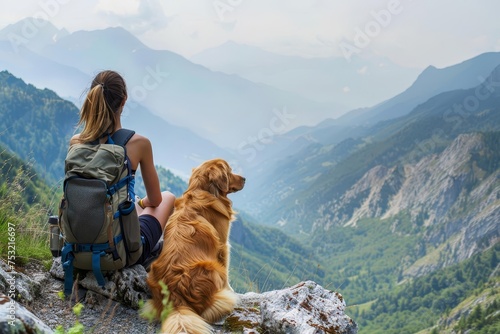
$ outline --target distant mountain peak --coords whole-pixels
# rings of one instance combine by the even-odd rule
[[[139,50],[147,50],[149,48],[130,32],[123,28],[119,27],[110,27],[99,30],[91,30],[93,31],[82,30],[76,31],[60,39],[55,43],[44,48],[41,54],[47,58],[56,60],[69,66],[75,66],[72,64],[79,63],[84,64],[93,62],[102,64],[107,63],[102,58],[115,59],[130,54]],[[88,65],[88,68],[78,68],[86,73],[95,73],[95,65]],[[63,59],[72,59],[66,63]]]
[[[46,20],[39,18],[28,17],[7,26],[0,31],[0,40],[9,41],[14,49],[23,46],[33,51],[37,52],[49,45],[53,44],[58,40],[70,34],[66,29],[59,29],[50,22]]]
[[[105,42],[107,41],[115,43],[120,46],[124,46],[128,49],[133,48],[147,48],[147,46],[131,33],[125,29],[121,27],[110,27],[99,30],[95,30],[89,31],[83,30],[74,32],[71,36],[76,36],[73,41],[77,42],[81,38],[87,41],[92,41],[99,42],[97,41]]]
[[[422,74],[428,72],[432,72],[438,70],[438,68],[432,65],[430,65],[426,67],[422,72]]]
[[[350,126],[360,124],[367,126],[373,125],[378,122],[403,116],[409,113],[418,105],[425,102],[430,98],[444,92],[460,89],[467,89],[475,87],[482,83],[500,63],[500,52],[489,52],[481,54],[457,64],[443,68],[438,68],[431,65],[421,72],[411,86],[401,93],[389,99],[363,111],[359,112],[352,111],[343,115],[337,120],[337,124],[347,125]]]
[[[7,25],[2,31],[5,30],[17,30],[21,31],[24,29],[34,29],[35,26],[38,29],[51,30],[58,31],[60,30],[51,23],[51,22],[46,20],[42,18],[27,17],[15,23]]]
[[[233,40],[229,40],[220,45],[221,46],[236,46],[245,45],[240,43],[239,43]]]
[[[500,53],[489,52],[491,53],[485,53],[451,66],[439,69],[432,65],[427,67],[418,77],[411,88],[416,89],[421,89],[425,91],[434,86],[435,93],[438,91],[437,87],[442,86],[449,86],[448,90],[473,87],[480,83],[477,78],[485,73],[489,74],[493,68],[500,64]],[[473,82],[471,85],[471,77]]]

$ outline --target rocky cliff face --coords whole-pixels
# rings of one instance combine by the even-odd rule
[[[441,266],[461,261],[497,242],[500,237],[498,226],[500,219],[500,169],[487,158],[495,154],[487,143],[483,134],[464,134],[457,137],[442,153],[426,156],[416,163],[392,167],[376,166],[370,170],[338,199],[333,199],[319,206],[320,218],[315,221],[314,229],[328,229],[335,225],[354,226],[361,218],[394,219],[397,233],[397,217],[402,214],[409,216],[412,224],[421,226],[425,229],[424,241],[436,247],[444,243],[448,243],[447,252],[441,255]],[[417,266],[410,269],[407,274],[421,274],[428,271]],[[432,266],[436,263],[426,263]]]

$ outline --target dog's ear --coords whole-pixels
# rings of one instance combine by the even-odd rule
[[[227,166],[220,164],[216,164],[218,165],[211,166],[208,173],[209,179],[209,190],[213,195],[218,197],[220,194],[220,192],[227,194],[229,191],[229,175]]]

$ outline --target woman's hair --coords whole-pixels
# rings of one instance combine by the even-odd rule
[[[78,125],[85,126],[79,136],[79,142],[87,142],[95,140],[107,134],[113,133],[115,129],[115,114],[119,111],[122,104],[127,97],[126,85],[124,80],[121,75],[116,72],[107,70],[99,73],[93,80],[80,112],[80,119]]]

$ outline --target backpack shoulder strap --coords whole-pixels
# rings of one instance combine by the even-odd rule
[[[111,136],[114,143],[121,146],[125,146],[130,139],[135,133],[135,131],[127,129],[119,129]]]

